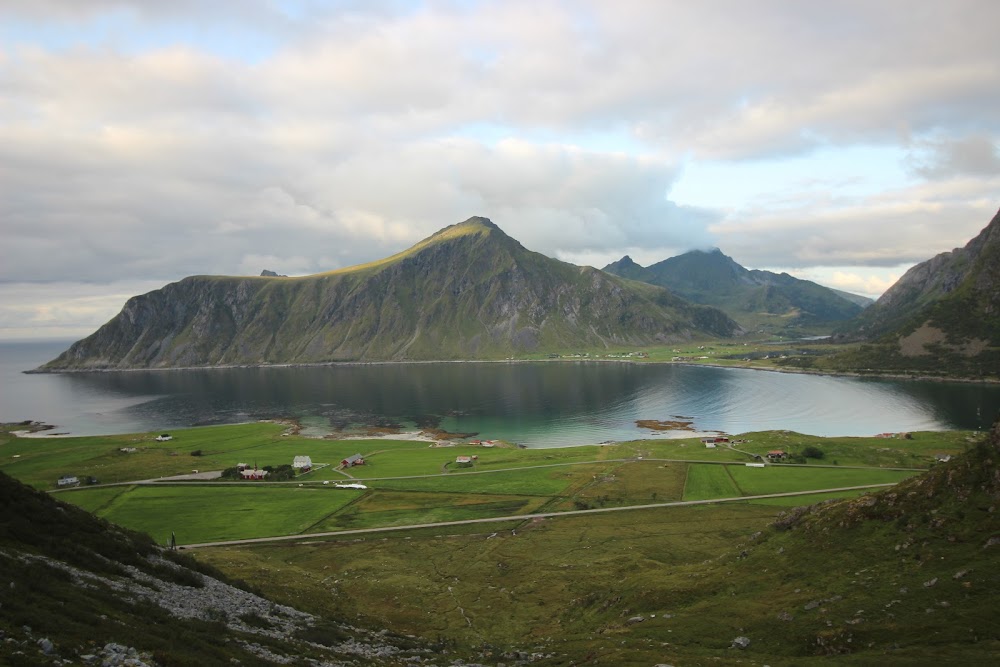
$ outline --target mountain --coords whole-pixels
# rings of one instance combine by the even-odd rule
[[[841,297],[864,308],[868,307],[875,303],[875,299],[868,297],[832,288],[827,288],[831,291]]]
[[[253,592],[247,583],[228,580],[221,572],[185,554],[156,545],[148,536],[118,527],[0,473],[0,639],[0,665],[82,664],[87,665],[271,665],[282,663],[325,665],[366,664],[408,664],[401,661],[421,659],[437,648],[431,644],[381,631],[373,632],[278,604]]]
[[[616,346],[638,346],[741,333],[739,325],[717,309],[690,304],[663,289],[614,277],[590,267],[578,267],[527,250],[486,218],[475,217],[442,230],[405,251],[381,261],[301,278],[193,276],[128,301],[119,315],[43,367],[40,371],[176,367],[350,361],[498,358],[524,352]]]
[[[841,365],[895,370],[944,371],[972,376],[996,375],[1000,366],[1000,211],[987,226],[964,247],[940,254],[911,268],[879,299],[839,333],[838,338],[848,340],[862,340],[870,343],[856,352],[839,355],[837,359]]]
[[[848,320],[862,312],[864,297],[848,296],[806,280],[797,279],[785,273],[778,274],[767,271],[746,269],[717,249],[709,251],[696,250],[665,260],[644,268],[626,256],[602,269],[611,274],[664,287],[692,302],[717,307],[748,328],[757,328],[769,322],[784,327],[788,325],[811,325]]]

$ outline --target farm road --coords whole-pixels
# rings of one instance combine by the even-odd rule
[[[309,540],[325,538],[388,532],[426,528],[434,528],[465,525],[555,518],[559,517],[610,512],[713,504],[820,494],[825,493],[862,490],[895,486],[895,482],[878,484],[789,492],[732,498],[670,502],[638,505],[516,515],[497,517],[383,527],[257,538],[179,545],[179,549],[188,549]]]

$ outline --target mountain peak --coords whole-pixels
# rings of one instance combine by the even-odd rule
[[[499,227],[488,218],[480,216],[472,216],[464,221],[445,227],[421,242],[442,241],[470,235],[508,237]]]

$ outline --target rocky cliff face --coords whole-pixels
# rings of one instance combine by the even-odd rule
[[[856,372],[887,371],[902,373],[954,376],[970,378],[996,378],[1000,373],[1000,212],[985,229],[964,247],[937,256],[912,268],[872,306],[857,319],[847,324],[834,338],[843,341],[855,341],[863,344],[830,356],[823,362],[827,368]]]
[[[954,341],[978,339],[994,346],[1000,345],[1000,211],[989,224],[964,247],[945,252],[908,270],[881,298],[844,332],[847,336],[871,340],[887,336],[891,338],[909,334],[923,326],[934,328]]]
[[[729,336],[740,332],[739,325],[715,309],[692,305],[659,288],[628,282],[588,267],[570,265],[527,250],[485,218],[474,218],[443,230],[406,251],[380,262],[302,278],[193,276],[128,301],[120,314],[92,335],[80,341],[40,370],[143,368],[368,360],[412,360],[502,357],[517,352],[617,345],[639,346],[706,336]]]

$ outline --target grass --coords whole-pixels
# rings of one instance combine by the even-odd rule
[[[169,542],[171,532],[175,532],[178,544],[184,544],[207,541],[296,534],[301,533],[359,497],[360,491],[321,488],[278,487],[248,484],[244,485],[214,486],[138,486],[109,497],[108,489],[86,489],[60,494],[59,498],[86,508],[97,507],[96,515],[115,523],[150,534],[161,543]]]
[[[789,449],[814,443],[825,450],[824,465],[834,458],[875,463],[868,467],[788,465],[748,468],[726,450],[704,450],[698,442],[657,441],[570,450],[486,450],[469,471],[396,479],[367,478],[368,491],[340,491],[321,484],[200,484],[90,488],[57,494],[111,520],[151,532],[162,543],[174,529],[181,543],[273,534],[295,534],[692,499],[706,499],[904,481],[896,495],[870,493],[858,501],[840,501],[822,510],[809,510],[792,531],[779,531],[771,525],[788,508],[844,494],[828,494],[690,507],[673,507],[452,526],[195,551],[198,559],[261,588],[275,598],[326,618],[348,618],[358,626],[440,639],[441,646],[481,647],[484,663],[514,662],[503,653],[522,650],[545,654],[538,667],[575,664],[767,664],[771,665],[882,664],[987,664],[1000,648],[1000,638],[991,621],[998,589],[995,549],[983,541],[997,533],[993,497],[977,495],[994,477],[983,461],[969,469],[980,476],[963,486],[951,463],[931,469],[932,485],[904,479],[915,473],[885,469],[909,453],[926,463],[927,452],[966,449],[966,434],[915,434],[913,440],[809,439],[787,432],[748,434],[746,447]],[[435,448],[379,441],[365,470],[422,471],[470,448]],[[249,429],[260,450],[303,447],[294,437]],[[692,452],[718,463],[656,460],[672,451]],[[736,654],[729,644],[737,635],[752,637],[751,648]],[[354,453],[360,443],[317,443]]]
[[[702,500],[718,498],[730,498],[744,495],[736,484],[729,472],[729,467],[703,464],[694,464],[689,466],[683,493],[683,500]]]
[[[800,467],[788,465],[759,468],[740,465],[690,464],[684,491],[684,500],[698,500],[770,494],[888,483],[895,483],[912,475],[912,472],[874,469]]]

